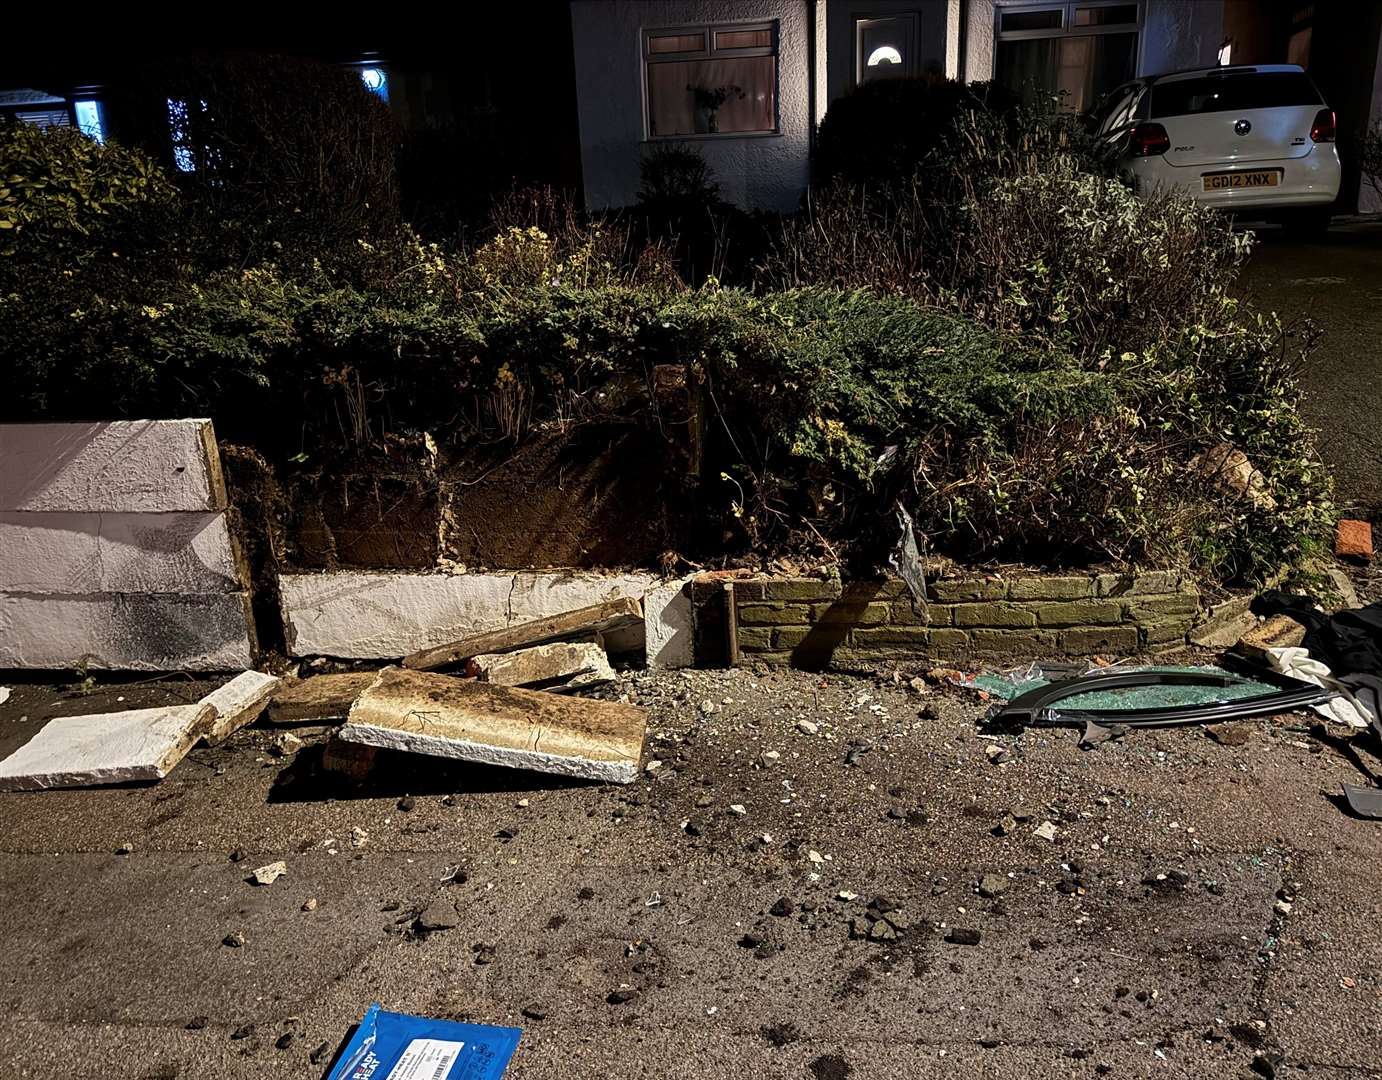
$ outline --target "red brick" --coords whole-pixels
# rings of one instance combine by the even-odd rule
[[[1345,519],[1338,522],[1336,529],[1335,554],[1340,557],[1370,560],[1373,554],[1372,531],[1369,522]]]

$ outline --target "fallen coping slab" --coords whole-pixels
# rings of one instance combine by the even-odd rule
[[[383,748],[616,783],[631,783],[637,778],[647,719],[646,710],[631,705],[499,686],[391,666],[380,671],[377,680],[358,698],[338,736],[341,740]]]
[[[637,598],[626,597],[475,635],[435,647],[421,650],[404,657],[402,666],[416,670],[431,670],[465,661],[480,655],[510,652],[521,648],[579,636],[601,634],[630,625],[643,619],[643,606]]]
[[[0,790],[35,790],[98,785],[162,779],[187,753],[217,715],[214,707],[203,702],[197,704],[74,716],[52,720],[16,752],[0,763]]]
[[[265,709],[271,696],[282,681],[277,677],[251,670],[241,673],[201,700],[200,704],[213,706],[217,714],[203,737],[209,745],[215,745],[243,727],[253,722]]]
[[[272,694],[267,717],[270,722],[275,724],[308,722],[344,718],[357,698],[375,679],[377,672],[373,670],[326,675],[319,675],[286,684]]]
[[[614,673],[604,649],[597,643],[558,643],[541,645],[508,653],[479,655],[467,662],[466,672],[491,685],[525,687],[536,686],[554,692],[578,689],[613,681]]]

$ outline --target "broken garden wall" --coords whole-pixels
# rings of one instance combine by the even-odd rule
[[[251,665],[255,650],[246,571],[228,521],[226,492],[210,420],[0,425],[0,668],[69,668],[75,666],[137,670],[233,670]]]

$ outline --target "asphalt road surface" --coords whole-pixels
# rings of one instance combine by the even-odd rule
[[[509,1080],[893,1080],[897,1078],[1240,1077],[1353,1080],[1382,1076],[1382,823],[1352,818],[1339,805],[1340,784],[1382,774],[1374,741],[1349,745],[1308,735],[1309,716],[1248,723],[1222,744],[1199,728],[1139,733],[1081,752],[1075,731],[1046,729],[1004,740],[1015,760],[992,765],[977,725],[985,706],[955,690],[914,691],[889,679],[743,671],[628,675],[611,689],[652,709],[648,754],[663,766],[622,788],[395,754],[360,788],[322,777],[319,741],[285,760],[264,753],[275,731],[247,728],[217,749],[198,748],[160,784],[0,795],[0,1057],[6,1078],[223,1080],[321,1076],[366,1006],[523,1028]],[[193,699],[206,687],[182,679],[81,691],[13,681],[13,697],[0,708],[0,754],[8,754],[50,716]],[[452,904],[455,927],[419,935],[417,912]],[[289,871],[266,888],[246,881],[252,868],[283,859]],[[869,934],[880,908],[904,930]]]
[[[1311,318],[1324,333],[1305,373],[1303,412],[1317,432],[1320,453],[1335,475],[1336,497],[1341,510],[1374,519],[1382,518],[1382,220],[1335,225],[1317,241],[1297,242],[1270,228],[1258,232],[1259,241],[1239,285],[1241,292],[1260,308],[1277,311],[1286,319]]]

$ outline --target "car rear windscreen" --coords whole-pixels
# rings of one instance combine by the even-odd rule
[[[1151,118],[1295,106],[1319,106],[1323,100],[1306,74],[1297,72],[1265,72],[1216,75],[1178,80],[1154,84],[1151,96]]]

